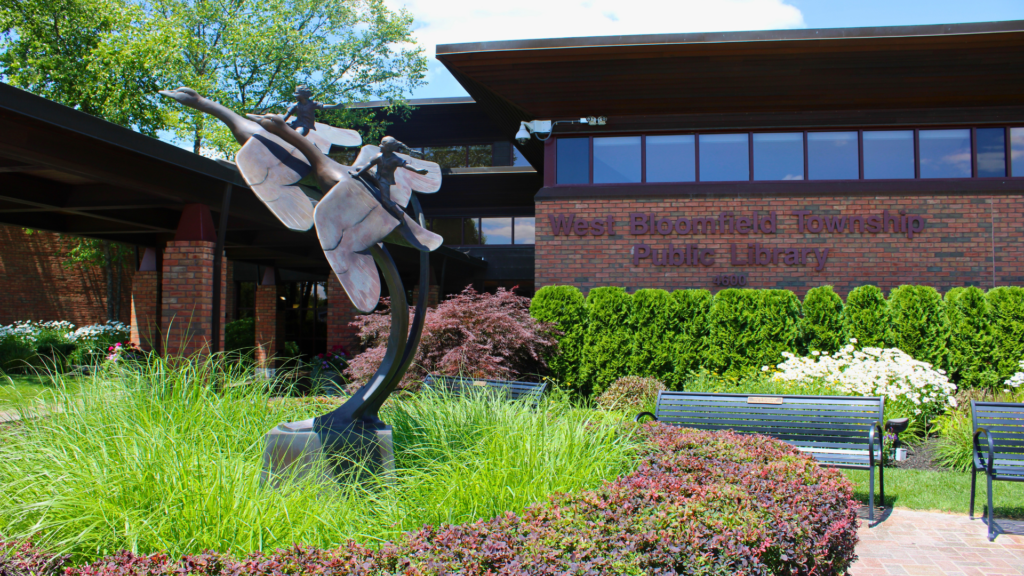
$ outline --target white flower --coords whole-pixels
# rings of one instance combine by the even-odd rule
[[[855,344],[859,341],[855,338],[850,338],[849,342]]]
[[[761,369],[762,372],[767,372],[769,371],[769,367],[767,366],[763,366]]]
[[[957,402],[955,398],[956,397],[950,396],[948,398],[948,402],[951,407],[957,407]]]
[[[820,354],[820,352],[818,351],[813,351],[810,353],[814,356],[819,356]]]

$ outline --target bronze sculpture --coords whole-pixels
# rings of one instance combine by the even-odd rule
[[[279,425],[268,434],[265,455],[265,475],[326,456],[342,456],[332,460],[336,470],[368,458],[377,469],[393,467],[390,428],[378,417],[378,410],[402,378],[416,351],[425,317],[428,276],[428,253],[441,246],[442,238],[428,230],[414,192],[434,194],[441,186],[440,166],[399,153],[407,147],[392,137],[385,137],[379,146],[363,146],[352,167],[343,166],[327,156],[331,143],[351,146],[360,144],[358,133],[315,123],[316,103],[306,99],[306,106],[291,125],[280,115],[249,115],[245,119],[224,106],[199,96],[193,89],[181,88],[160,93],[222,120],[242,146],[235,158],[241,174],[260,199],[287,227],[304,232],[315,225],[323,252],[355,308],[366,314],[376,308],[381,294],[379,267],[390,289],[392,322],[387,351],[379,369],[351,398],[335,411],[307,421]],[[420,251],[420,291],[411,327],[405,290],[385,243],[405,245]],[[315,205],[298,184],[311,171],[324,195]]]
[[[305,85],[299,85],[293,94],[299,101],[289,107],[284,119],[287,123],[289,117],[295,114],[295,119],[288,123],[289,126],[297,131],[304,136],[307,136],[310,130],[316,130],[315,115],[316,110],[330,110],[344,108],[343,104],[333,105],[326,105],[312,100],[312,91],[308,89]]]

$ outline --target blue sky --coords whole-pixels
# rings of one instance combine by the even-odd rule
[[[495,40],[626,34],[801,28],[825,28],[975,22],[1024,19],[1024,0],[640,0],[624,3],[619,0],[515,0],[511,2],[493,3],[476,0],[386,0],[392,8],[406,7],[416,19],[416,36],[431,60],[427,86],[417,89],[412,98],[463,96],[466,92],[433,57],[437,44]]]

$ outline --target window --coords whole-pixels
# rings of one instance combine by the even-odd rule
[[[489,144],[482,145],[460,146],[439,146],[418,148],[414,149],[423,159],[437,163],[442,168],[478,167],[488,167],[493,165],[493,145]]]
[[[638,135],[634,137],[594,137],[593,142],[593,183],[641,183],[641,139]]]
[[[1024,128],[1011,128],[1011,175],[1015,177],[1024,177]]]
[[[254,317],[255,313],[255,293],[256,283],[252,282],[236,282],[236,302],[235,319]]]
[[[915,177],[914,149],[913,130],[901,130],[899,131],[867,131],[863,133],[863,145],[864,179],[911,179]]]
[[[948,130],[919,130],[919,144],[920,178],[970,178],[972,173],[971,134],[969,129],[952,129]]]
[[[295,341],[303,355],[312,355],[326,351],[327,319],[327,297],[326,282],[304,281],[306,282],[290,282],[279,287],[280,300],[278,309],[283,310],[284,330],[284,341]],[[346,298],[343,294],[334,296]]]
[[[467,245],[477,245],[482,244],[481,239],[478,218],[468,218],[463,220],[463,233],[462,244]]]
[[[512,149],[512,166],[519,167],[526,167],[532,165],[524,158],[519,150],[513,146]]]
[[[532,245],[535,244],[535,217],[516,217],[514,220],[514,244]]]
[[[707,135],[701,134],[699,138],[699,158],[700,172],[699,177],[701,181],[734,181],[749,180],[749,139],[747,134],[713,134]]]
[[[808,173],[810,180],[850,180],[859,178],[858,132],[808,132],[807,139]]]
[[[696,180],[695,145],[695,135],[670,135],[666,136],[646,136],[646,182],[692,182]]]
[[[462,244],[462,223],[460,219],[443,219],[438,218],[430,220],[429,230],[443,237],[443,243],[449,245],[455,245]]]
[[[976,132],[977,160],[977,177],[1006,177],[1006,144],[1005,139],[1006,133],[1004,128],[978,128]]]
[[[803,133],[759,133],[753,135],[754,175],[754,180],[803,180],[804,174],[804,160]]]
[[[467,160],[464,166],[469,167],[490,167],[493,163],[493,156],[492,145],[488,144],[484,145],[475,145],[467,146]]]
[[[487,245],[503,245],[512,244],[512,218],[481,218],[481,243]]]
[[[589,138],[559,138],[556,143],[556,165],[556,181],[560,184],[584,184],[589,183]]]

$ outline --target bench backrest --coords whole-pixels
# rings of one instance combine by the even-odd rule
[[[525,397],[535,403],[540,400],[547,387],[547,382],[538,383],[469,378],[437,375],[428,375],[423,383],[426,388],[458,394],[468,391],[484,389],[502,392],[509,400],[517,400]]]
[[[1020,464],[1024,466],[1024,404],[1019,403],[980,402],[972,400],[973,429],[984,428],[990,432],[993,438],[995,454],[1001,459],[1012,456],[1008,459],[1021,460]],[[987,443],[983,438],[979,445],[983,451],[987,451]]]
[[[857,397],[699,393],[664,391],[659,393],[656,414],[659,421],[702,430],[732,430],[743,433],[768,435],[800,447],[825,449],[832,448],[865,449],[870,428],[882,423],[884,399],[880,397]]]

